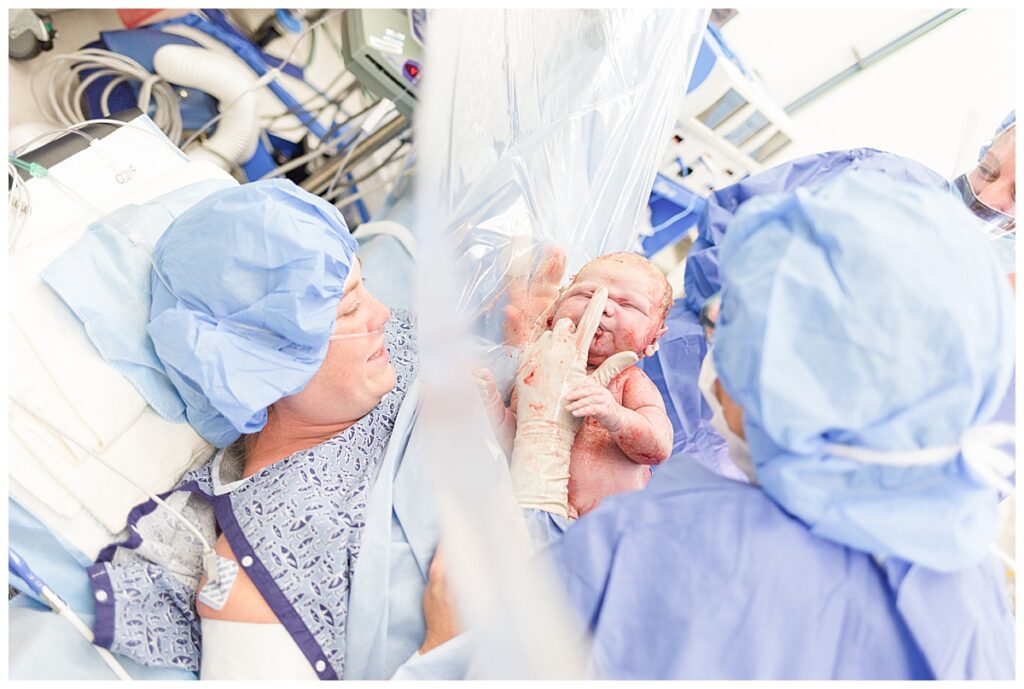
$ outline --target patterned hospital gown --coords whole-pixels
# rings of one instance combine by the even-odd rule
[[[208,464],[186,475],[175,489],[159,497],[181,514],[212,544],[221,530],[240,563],[322,680],[342,677],[345,657],[345,633],[350,581],[358,557],[369,489],[375,480],[400,407],[416,370],[417,352],[413,317],[407,312],[397,311],[385,327],[386,346],[397,373],[397,384],[368,415],[343,432],[314,447],[293,454],[242,480],[242,457],[229,448],[218,452]],[[176,667],[198,672],[200,661],[200,625],[195,606],[195,591],[203,571],[203,544],[197,536],[150,500],[135,507],[128,516],[127,538],[104,549],[89,570],[96,603],[95,643],[147,665]],[[221,562],[225,576],[232,576],[231,563]]]

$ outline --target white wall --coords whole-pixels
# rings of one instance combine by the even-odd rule
[[[974,164],[978,148],[1014,105],[1016,18],[1012,10],[974,9],[966,11],[850,79],[793,115],[799,138],[770,163],[832,149],[868,146],[914,158],[948,177]],[[743,10],[722,29],[728,42],[758,74],[782,106],[856,61],[855,49],[862,57],[941,11],[937,10],[758,10]]]

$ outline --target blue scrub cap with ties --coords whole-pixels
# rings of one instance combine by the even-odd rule
[[[302,391],[325,359],[344,285],[354,260],[356,245],[340,212],[333,205],[285,180],[265,180],[214,192],[175,219],[154,247],[153,297],[148,330],[158,356],[185,403],[187,419],[203,437],[217,447],[227,446],[243,433],[255,433],[266,424],[268,407],[283,397]]]

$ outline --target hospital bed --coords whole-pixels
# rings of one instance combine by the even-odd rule
[[[125,123],[94,124],[63,136],[19,158],[39,165],[50,174],[37,178],[20,170],[32,212],[18,222],[9,255],[9,488],[9,546],[24,558],[29,567],[91,627],[93,603],[85,569],[104,546],[117,539],[130,509],[151,494],[168,491],[185,472],[207,460],[214,450],[186,423],[174,423],[157,414],[127,377],[102,358],[77,314],[41,279],[41,273],[78,243],[102,215],[204,185],[232,185],[238,183],[216,165],[188,159],[138,110],[120,116]],[[114,678],[94,648],[65,620],[49,612],[26,581],[12,574],[10,584],[20,593],[9,601],[10,679]],[[392,306],[409,308],[414,241],[406,228],[392,221],[365,222],[356,233],[371,289]],[[148,668],[119,658],[132,678],[191,679],[191,673]],[[88,289],[103,277],[95,266],[78,276],[66,276]],[[395,198],[386,205],[396,214],[408,213],[409,204]],[[124,294],[127,312],[140,295]]]

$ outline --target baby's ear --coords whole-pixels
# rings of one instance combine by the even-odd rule
[[[667,326],[663,325],[658,331],[651,342],[643,351],[643,356],[648,357],[653,356],[659,349],[658,341],[667,331]]]

